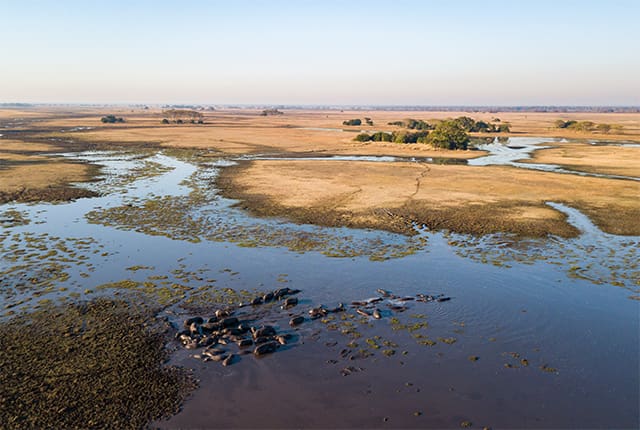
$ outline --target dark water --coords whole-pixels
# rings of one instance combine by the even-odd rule
[[[639,423],[639,309],[640,271],[638,264],[640,238],[605,235],[575,209],[557,205],[584,234],[578,238],[513,242],[502,236],[480,238],[424,232],[414,239],[383,232],[295,225],[284,221],[251,218],[211,189],[211,180],[229,161],[221,160],[201,164],[164,155],[85,153],[79,157],[105,166],[106,179],[88,186],[106,193],[104,197],[54,205],[1,205],[0,303],[9,310],[31,309],[43,300],[57,300],[69,296],[83,299],[116,292],[98,286],[127,279],[153,283],[151,290],[180,283],[184,296],[172,296],[164,314],[177,323],[195,313],[182,305],[204,289],[265,290],[286,286],[301,289],[299,311],[306,311],[311,305],[345,303],[375,296],[378,287],[407,297],[419,293],[444,294],[452,300],[440,303],[409,302],[406,312],[385,311],[383,319],[351,319],[360,335],[357,348],[347,346],[353,339],[330,327],[344,320],[307,322],[295,330],[287,328],[288,314],[278,311],[269,312],[264,320],[295,334],[295,343],[261,360],[246,355],[230,368],[198,360],[176,343],[172,362],[193,368],[202,385],[185,403],[183,411],[169,420],[153,424],[166,428],[255,427],[413,427],[457,427],[467,420],[475,427],[544,428],[637,428]],[[178,222],[159,226],[152,218],[106,220],[110,208],[140,207],[168,196],[177,201],[196,190],[204,196],[182,209],[190,212]],[[352,360],[340,354],[343,349],[366,350],[373,355]],[[316,245],[296,249],[291,238],[315,239]],[[195,244],[185,230],[185,218],[194,222],[187,228],[203,239]],[[429,323],[414,331],[399,328],[392,318],[409,327],[416,323]],[[386,341],[391,345],[373,349],[367,340],[379,345]],[[322,254],[329,247],[339,259]],[[246,235],[258,238],[247,247]],[[434,340],[434,346],[419,343],[425,339]],[[388,357],[381,351],[391,349],[395,352]]]

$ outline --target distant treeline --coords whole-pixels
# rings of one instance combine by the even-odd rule
[[[610,133],[612,131],[616,133],[621,133],[623,128],[620,124],[595,123],[591,121],[561,120],[560,119],[555,121],[556,128],[567,129],[578,131],[587,132],[592,132],[597,131],[606,134]]]

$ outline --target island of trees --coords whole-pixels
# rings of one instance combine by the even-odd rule
[[[435,147],[446,149],[467,149],[470,138],[468,133],[493,133],[510,132],[510,124],[502,123],[498,118],[494,118],[493,122],[477,121],[470,117],[463,116],[453,119],[437,120],[433,124],[411,118],[400,121],[391,122],[387,124],[417,131],[407,131],[403,130],[388,132],[381,131],[370,134],[366,133],[359,134],[353,139],[359,142],[377,141],[401,143],[421,143],[430,144]]]
[[[431,144],[433,147],[447,149],[467,149],[470,138],[464,128],[455,120],[444,120],[435,125],[431,131],[425,130],[414,132],[401,131],[387,132],[380,131],[372,134],[362,133],[356,136],[355,140],[360,142],[375,141],[379,141],[401,143],[422,143]]]

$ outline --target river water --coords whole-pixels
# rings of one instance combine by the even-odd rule
[[[163,314],[179,326],[184,318],[220,307],[203,299],[209,291],[263,291],[285,286],[302,290],[296,312],[305,313],[312,305],[345,303],[377,296],[377,289],[389,290],[400,297],[439,293],[452,299],[444,302],[406,302],[407,310],[399,313],[382,306],[383,319],[354,317],[351,310],[332,319],[309,321],[292,330],[287,325],[289,314],[276,308],[265,311],[263,320],[295,335],[291,345],[260,360],[246,355],[229,368],[194,358],[194,352],[172,342],[172,363],[193,368],[200,385],[177,416],[153,425],[165,428],[258,427],[308,427],[407,428],[481,426],[520,428],[638,428],[639,413],[639,238],[604,234],[578,210],[548,201],[583,233],[575,239],[550,238],[517,242],[500,235],[477,238],[440,232],[422,232],[411,238],[385,232],[297,225],[280,219],[255,219],[218,194],[212,183],[219,170],[235,162],[223,159],[205,161],[159,153],[91,152],[65,155],[105,166],[103,180],[85,185],[104,195],[63,204],[9,204],[0,206],[1,235],[0,300],[6,310],[25,310],[66,297],[84,299],[117,293],[121,280],[135,281],[136,291],[164,302]],[[539,142],[510,141],[510,146],[527,147]]]

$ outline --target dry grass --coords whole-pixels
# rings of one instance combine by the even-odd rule
[[[566,236],[575,233],[564,221],[563,215],[545,205],[546,201],[562,202],[582,210],[595,219],[605,231],[620,234],[640,234],[640,226],[635,220],[640,219],[640,184],[632,181],[610,180],[530,171],[506,167],[477,167],[446,165],[422,166],[410,163],[381,163],[318,161],[257,161],[225,173],[228,194],[241,198],[244,207],[268,214],[294,217],[303,222],[313,212],[325,212],[325,224],[385,227],[391,213],[420,222],[434,228],[447,228],[458,232],[481,233],[505,231],[534,236],[550,233]]]
[[[640,147],[628,147],[607,145],[603,146],[596,146],[585,143],[572,143],[553,143],[554,148],[535,151],[532,161],[534,163],[557,164],[576,170],[595,173],[618,175],[634,177],[640,177]]]
[[[50,200],[62,200],[90,194],[82,190],[75,190],[69,187],[69,183],[88,181],[92,176],[93,169],[89,165],[70,162],[59,159],[55,159],[37,154],[58,149],[54,146],[40,143],[24,142],[15,140],[1,139],[0,144],[0,203],[13,200],[30,201],[41,199]]]

